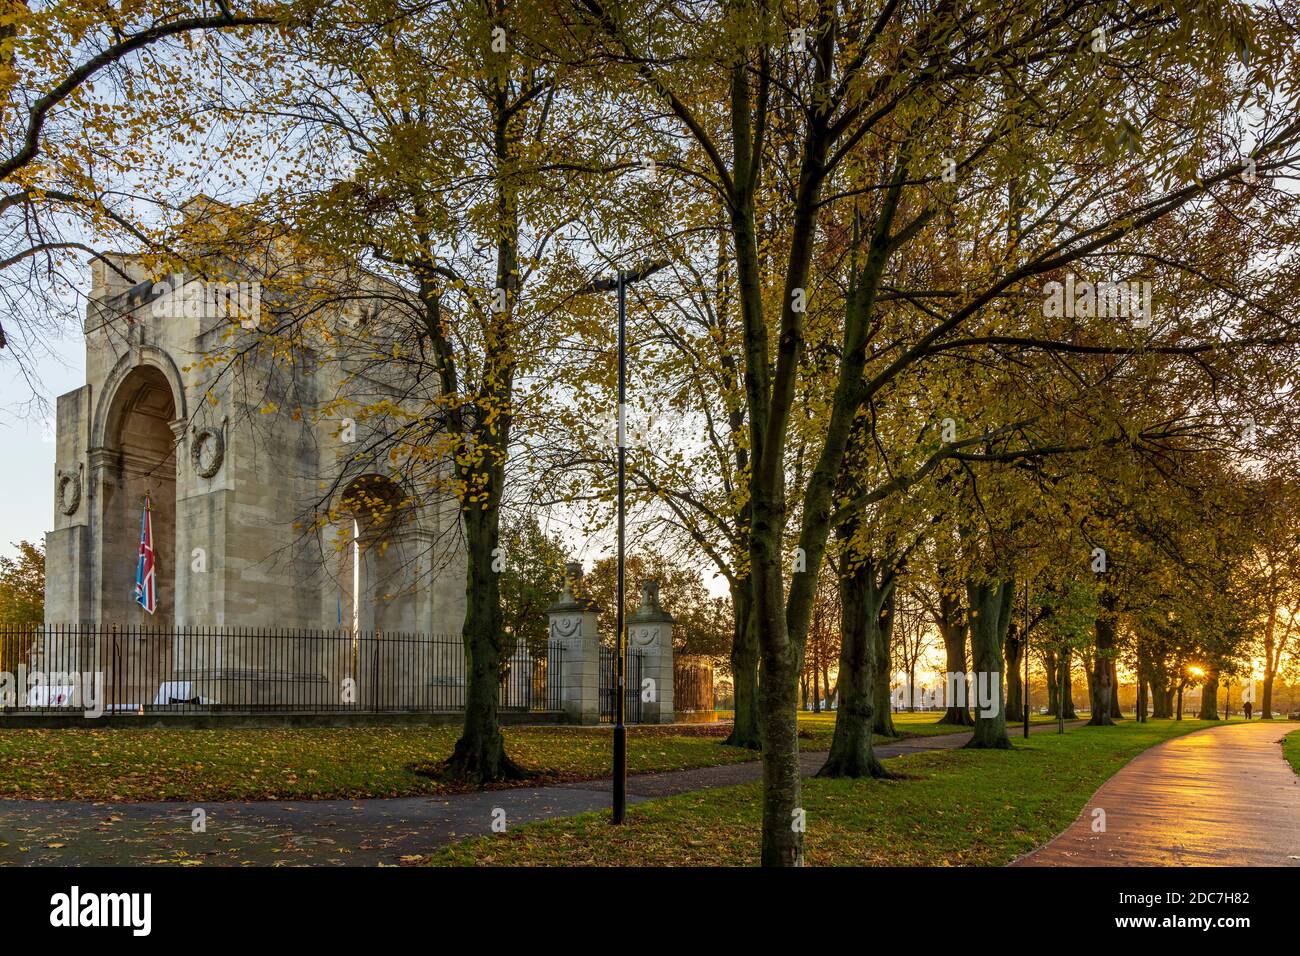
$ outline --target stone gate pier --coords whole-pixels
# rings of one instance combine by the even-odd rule
[[[647,580],[642,583],[641,605],[628,619],[628,648],[640,652],[642,660],[641,677],[642,723],[672,723],[674,719],[674,699],[673,618],[659,604],[659,582]]]
[[[587,725],[600,724],[602,693],[609,694],[613,688],[601,687],[601,656],[603,644],[599,628],[599,606],[582,596],[582,565],[573,561],[567,565],[564,590],[559,600],[548,609],[551,641],[563,648],[562,693],[566,717],[569,722]],[[627,694],[639,696],[640,723],[672,723],[674,719],[673,619],[659,604],[659,583],[647,580],[642,583],[641,605],[628,619],[627,652],[640,658],[639,674],[629,673],[629,681],[640,680],[637,686],[628,685]]]

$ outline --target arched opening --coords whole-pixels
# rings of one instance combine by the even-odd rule
[[[334,510],[338,549],[339,626],[348,648],[347,661],[333,660],[327,668],[354,678],[358,704],[381,709],[417,708],[429,698],[436,648],[421,631],[426,630],[422,609],[427,588],[413,502],[392,479],[372,474],[353,479],[342,492]]]
[[[351,481],[340,496],[338,510],[342,518],[346,546],[342,549],[339,574],[344,601],[341,626],[354,632],[416,630],[414,603],[416,576],[413,563],[416,559],[407,544],[413,521],[412,504],[393,480],[380,475],[365,475]]]
[[[176,487],[176,437],[173,426],[177,411],[170,383],[161,370],[144,364],[132,370],[117,389],[104,424],[103,445],[106,455],[102,485],[102,526],[100,599],[101,619],[106,625],[170,627],[174,621],[175,593]],[[151,615],[134,600],[143,507],[147,495],[150,505],[153,545],[155,554],[156,608]]]

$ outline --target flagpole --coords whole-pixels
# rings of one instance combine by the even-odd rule
[[[155,613],[157,603],[156,599],[157,577],[153,546],[151,511],[151,494],[147,490],[142,496],[142,514],[135,587],[135,602],[151,615]],[[146,550],[149,558],[147,566],[145,560]]]

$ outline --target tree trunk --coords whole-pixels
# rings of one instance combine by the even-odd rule
[[[796,707],[797,665],[791,647],[787,653],[768,651],[764,656],[759,688],[761,709],[763,784],[763,840],[761,862],[763,866],[801,866],[803,862],[802,828],[799,824],[801,790]]]
[[[1169,668],[1166,660],[1158,659],[1150,661],[1152,711],[1152,718],[1167,719],[1172,717],[1173,686],[1169,676]]]
[[[723,744],[757,751],[761,746],[758,717],[758,650],[754,622],[750,578],[743,577],[731,588],[734,616],[733,644],[731,654],[734,706],[734,721],[732,730]]]
[[[1094,656],[1094,660],[1090,675],[1090,717],[1088,726],[1111,726],[1114,722],[1110,716],[1110,674],[1108,662],[1100,656],[1100,637],[1098,643],[1098,654]],[[1101,625],[1098,621],[1097,629],[1101,631]]]
[[[1150,681],[1150,666],[1145,654],[1145,643],[1139,638],[1136,643],[1136,653],[1137,665],[1135,695],[1135,719],[1139,722],[1145,722],[1147,718],[1148,701],[1148,688]]]
[[[974,732],[965,747],[977,749],[1012,749],[1006,731],[1006,714],[1002,692],[1003,676],[1003,645],[1009,624],[1014,594],[1014,581],[968,583],[967,590],[973,665],[975,679]]]
[[[469,509],[464,512],[468,565],[466,593],[467,603],[463,632],[463,641],[466,657],[466,704],[462,734],[444,768],[446,775],[480,784],[494,781],[523,779],[528,775],[507,757],[498,714],[502,660],[505,656],[504,633],[499,591],[499,575],[492,567],[498,546],[499,512],[490,502],[486,507]]]
[[[940,636],[944,644],[946,660],[946,674],[964,675],[967,670],[966,638],[967,626],[960,597],[942,590],[941,584],[939,626]],[[938,722],[960,726],[973,726],[974,721],[966,704],[958,706],[956,700],[946,699],[945,704],[946,709]]]
[[[1093,697],[1095,693],[1094,687],[1095,681],[1095,671],[1093,666],[1084,659],[1084,671],[1087,683],[1087,697],[1090,708]]]
[[[818,773],[818,777],[890,777],[872,750],[873,713],[876,707],[875,690],[876,651],[879,645],[875,632],[880,627],[880,613],[884,604],[873,564],[866,560],[841,577],[839,584],[841,611],[841,648],[839,661],[838,692],[839,700],[832,743],[825,763]]]
[[[1113,719],[1122,719],[1123,715],[1120,707],[1119,698],[1119,681],[1117,671],[1117,664],[1113,657],[1110,661],[1110,717]]]
[[[758,693],[763,795],[761,865],[768,867],[787,867],[803,865],[803,837],[797,713],[797,684],[802,667],[802,650],[788,626],[784,575],[781,563],[781,531],[784,516],[780,496],[765,492],[756,481],[750,486],[753,517],[750,539],[750,564],[753,577],[753,624],[761,656]]]
[[[816,662],[817,646],[815,641],[813,644],[813,660],[811,669],[812,673],[812,709],[814,713],[821,713],[820,687],[820,672]]]
[[[1054,717],[1059,716],[1060,691],[1060,684],[1057,653],[1050,651],[1044,651],[1045,676],[1047,687],[1047,714]]]
[[[1173,718],[1175,688],[1174,682],[1165,682],[1161,688],[1161,700],[1159,716],[1165,719]]]
[[[876,645],[876,666],[874,678],[875,701],[872,728],[874,733],[890,737],[899,737],[892,719],[890,684],[892,669],[891,651],[894,604],[894,593],[891,588],[881,608],[874,634]]]
[[[518,245],[520,225],[512,130],[513,112],[504,108],[503,96],[488,94],[493,116],[494,191],[496,238],[495,261],[497,288],[504,291],[506,308],[490,315],[482,360],[482,380],[476,402],[494,414],[466,416],[460,406],[449,406],[448,429],[462,441],[454,456],[457,478],[463,483],[460,499],[467,548],[466,611],[462,633],[466,659],[466,702],[463,732],[444,768],[446,775],[480,784],[505,779],[521,779],[527,775],[506,756],[498,715],[501,667],[506,651],[498,569],[493,566],[499,554],[500,507],[504,497],[511,436],[511,409],[515,357],[512,337],[520,280]],[[454,363],[439,314],[439,299],[424,275],[421,280],[427,327],[439,359],[439,375],[444,396],[459,394]]]
[[[1101,598],[1101,609],[1095,621],[1095,650],[1089,684],[1091,713],[1088,726],[1111,726],[1114,722],[1111,715],[1112,707],[1112,683],[1113,665],[1112,658],[1117,640],[1117,622],[1113,612],[1115,603],[1108,590],[1103,590]]]
[[[1013,621],[1008,630],[1005,645],[1006,677],[1006,710],[1011,721],[1022,720],[1024,706],[1022,668],[1024,643],[1021,638],[1018,624]]]
[[[1260,719],[1267,720],[1272,719],[1273,687],[1276,672],[1275,659],[1277,612],[1276,607],[1269,607],[1264,630],[1264,672],[1261,705],[1260,710]]]
[[[790,412],[799,400],[796,387],[803,341],[800,317],[794,310],[794,291],[807,289],[816,244],[822,175],[834,138],[820,119],[803,155],[797,203],[790,229],[784,304],[774,377],[769,363],[767,322],[764,309],[755,197],[758,174],[749,164],[754,160],[750,63],[743,57],[733,59],[730,72],[733,194],[727,204],[731,224],[738,295],[744,317],[749,436],[753,464],[749,474],[749,566],[753,581],[755,627],[761,654],[760,705],[763,751],[763,818],[761,862],[765,866],[800,866],[803,862],[803,836],[797,718],[797,686],[818,577],[830,529],[836,487],[861,400],[857,393],[867,360],[866,320],[890,253],[883,237],[852,284],[846,310],[846,338],[823,444],[799,503],[798,568],[787,578],[782,559],[787,520],[786,453]],[[897,211],[898,189],[887,194],[879,216],[878,234],[885,237]]]
[[[1066,647],[1059,658],[1058,665],[1059,671],[1057,681],[1062,697],[1061,705],[1064,712],[1060,715],[1063,720],[1073,720],[1077,719],[1073,698],[1072,675],[1072,648]]]
[[[1217,668],[1210,672],[1202,689],[1201,704],[1199,718],[1203,720],[1218,720],[1217,698],[1219,683]]]

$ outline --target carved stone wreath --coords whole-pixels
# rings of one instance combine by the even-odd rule
[[[652,626],[641,626],[629,628],[629,636],[631,643],[638,646],[647,647],[653,643],[657,635],[657,629]]]
[[[200,477],[211,478],[220,470],[224,457],[224,439],[220,430],[209,428],[205,428],[194,433],[191,445],[191,459],[194,470]]]
[[[581,618],[576,616],[562,617],[553,619],[551,623],[551,638],[566,642],[578,635],[581,624]]]
[[[57,492],[60,509],[64,515],[71,516],[78,510],[82,494],[81,479],[79,472],[69,470],[60,472],[57,485]]]

